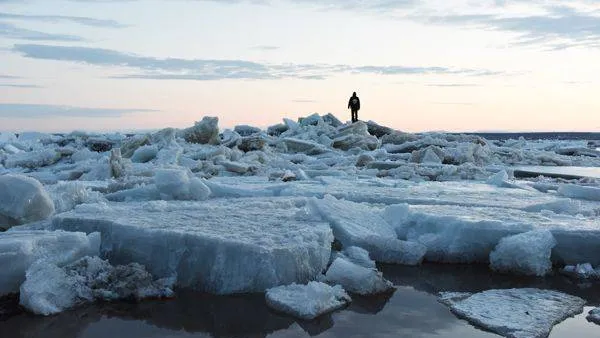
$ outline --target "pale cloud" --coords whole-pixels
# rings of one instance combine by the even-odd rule
[[[81,41],[84,39],[76,35],[63,34],[56,34],[22,28],[13,25],[5,22],[0,22],[0,37],[21,40],[44,41],[57,41],[66,42]]]
[[[290,78],[319,80],[338,74],[409,75],[424,75],[428,74],[482,76],[499,74],[498,72],[482,69],[457,69],[449,67],[374,66],[333,65],[325,64],[273,64],[239,60],[188,59],[172,58],[158,58],[125,53],[114,50],[84,47],[43,45],[31,44],[16,44],[12,50],[28,58],[61,61],[66,61],[91,65],[113,67],[126,67],[139,72],[130,74],[116,74],[111,77],[118,78],[128,78],[170,80],[193,80],[252,79],[261,80]]]
[[[0,118],[37,118],[60,117],[97,117],[101,118],[112,117],[118,117],[127,114],[137,112],[153,112],[156,110],[142,109],[118,109],[96,108],[77,107],[57,105],[31,104],[0,103]]]
[[[4,83],[0,83],[0,87],[20,88],[32,88],[30,89],[44,88],[44,87],[36,85],[28,84],[16,84]]]
[[[429,24],[463,26],[518,34],[518,39],[513,43],[517,46],[540,46],[547,50],[560,50],[575,47],[600,48],[600,13],[592,8],[585,6],[592,2],[582,1],[571,1],[566,6],[565,2],[517,0],[515,1],[495,1],[496,6],[505,7],[512,4],[528,5],[530,10],[526,12],[522,9],[518,11],[496,10],[492,13],[472,11],[468,13],[456,13],[441,15],[424,14],[420,15],[406,15],[404,18]]]
[[[0,12],[0,20],[38,21],[55,23],[62,22],[69,22],[83,25],[101,27],[117,28],[122,27],[126,26],[114,20],[99,19],[87,17],[56,15],[43,15],[23,14]]]

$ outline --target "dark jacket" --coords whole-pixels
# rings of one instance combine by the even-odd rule
[[[359,100],[358,96],[353,96],[349,99],[348,108],[349,108],[353,111],[357,111],[360,110],[360,98]]]

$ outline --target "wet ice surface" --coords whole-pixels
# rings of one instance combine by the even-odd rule
[[[24,313],[0,320],[0,330],[4,337],[91,338],[109,337],[113,338],[164,337],[341,337],[447,337],[467,338],[499,336],[475,327],[455,317],[447,307],[437,301],[437,293],[443,291],[478,292],[495,288],[531,287],[556,290],[583,298],[588,302],[582,313],[555,326],[550,334],[550,338],[597,337],[600,327],[585,320],[587,313],[595,306],[600,305],[600,294],[596,291],[598,286],[579,285],[571,279],[558,275],[542,278],[513,276],[490,273],[486,266],[472,265],[440,265],[426,264],[420,267],[404,267],[393,265],[379,265],[385,276],[397,286],[396,292],[373,296],[352,296],[353,302],[346,308],[310,321],[298,320],[269,309],[262,294],[215,296],[179,289],[176,299],[165,301],[149,301],[138,303],[121,302],[91,305],[50,317],[33,317]],[[0,307],[7,309],[11,307],[0,301]]]

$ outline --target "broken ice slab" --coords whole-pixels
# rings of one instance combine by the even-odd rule
[[[582,262],[589,262],[594,265],[600,265],[600,219],[549,213],[533,213],[516,209],[484,207],[470,207],[442,205],[389,206],[385,211],[385,219],[394,226],[399,238],[422,243],[427,247],[426,260],[440,262],[458,263],[487,262],[490,253],[502,238],[537,229],[548,229],[556,240],[557,244],[552,250],[552,262],[559,264],[576,264]]]
[[[301,285],[295,284],[277,287],[267,290],[265,297],[268,306],[274,309],[305,320],[311,320],[323,314],[334,311],[344,306],[350,302],[351,298],[340,285],[331,286],[321,282],[312,281],[305,285]]]
[[[19,291],[19,287],[25,279],[25,272],[35,262],[43,260],[44,264],[55,264],[61,266],[71,263],[82,257],[89,255],[97,255],[100,247],[100,235],[96,233],[87,235],[81,232],[49,231],[16,231],[0,233],[0,295]]]
[[[571,206],[566,205],[566,198],[540,192],[520,189],[501,188],[485,184],[466,181],[454,182],[422,182],[418,183],[402,180],[362,179],[350,177],[317,177],[316,179],[291,182],[285,184],[270,182],[265,178],[251,177],[238,177],[234,180],[219,177],[208,180],[211,189],[219,197],[293,196],[301,196],[322,198],[327,194],[345,200],[378,204],[428,204],[513,208],[536,212],[544,208],[559,213],[575,214],[580,213],[586,214],[597,207],[597,203],[589,201],[574,201]]]
[[[173,202],[159,201],[151,202],[111,203],[103,205],[80,205],[72,211],[55,216],[52,227],[71,231],[98,232],[102,234],[102,252],[114,265],[135,262],[145,265],[150,273],[159,278],[177,276],[176,286],[186,287],[217,294],[226,294],[250,292],[261,292],[271,287],[295,283],[305,283],[316,278],[325,268],[329,260],[333,238],[331,230],[327,224],[309,219],[304,209],[305,199],[240,199],[232,200],[220,199],[203,202]]]

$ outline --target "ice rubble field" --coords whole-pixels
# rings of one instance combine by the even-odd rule
[[[148,273],[159,281],[170,281],[174,285],[220,294],[267,291],[268,303],[282,311],[310,319],[328,309],[339,308],[350,299],[345,293],[371,294],[388,290],[391,286],[376,269],[375,262],[419,265],[423,260],[448,263],[490,263],[491,269],[514,274],[543,275],[566,265],[576,274],[576,264],[600,266],[600,182],[592,178],[568,179],[541,177],[517,181],[512,177],[512,165],[600,167],[600,154],[584,141],[518,140],[490,141],[471,135],[443,134],[443,133],[408,134],[372,123],[343,124],[332,115],[312,115],[297,121],[287,120],[266,130],[238,125],[234,130],[219,130],[217,118],[207,117],[186,130],[167,128],[154,133],[127,135],[74,132],[60,136],[40,133],[0,134],[0,294],[21,291],[22,304],[40,314],[53,313],[85,301],[114,295],[169,295],[170,283],[153,281],[143,274]],[[97,272],[123,268],[137,262],[148,271],[132,268],[130,274],[155,286],[154,291],[98,292],[93,278],[77,277],[72,267],[96,256],[111,262]],[[48,281],[38,278],[42,261],[51,266]],[[304,308],[293,309],[296,297],[314,297]],[[52,290],[63,290],[68,304],[58,304]]]

